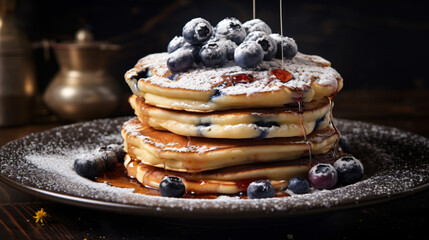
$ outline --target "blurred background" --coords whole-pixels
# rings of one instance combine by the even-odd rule
[[[377,112],[384,107],[376,105],[380,98],[387,98],[384,94],[388,90],[388,96],[402,104],[399,108],[390,109],[391,114],[376,116],[396,118],[395,111],[409,111],[409,115],[427,111],[426,103],[418,103],[417,109],[405,109],[410,105],[415,103],[406,100],[408,93],[414,97],[428,94],[420,92],[428,89],[429,85],[426,71],[429,36],[429,19],[426,8],[407,1],[323,1],[302,0],[304,1],[283,1],[283,13],[284,35],[295,38],[300,52],[322,56],[332,62],[332,66],[341,74],[345,81],[344,93],[340,93],[341,102],[349,100],[345,106],[337,100],[337,108],[342,109],[337,116],[364,119],[365,111],[356,114],[355,108],[348,110],[348,106],[355,107],[363,97],[373,103]],[[175,35],[180,35],[183,25],[192,18],[201,16],[215,25],[223,18],[233,16],[244,22],[252,18],[252,1],[202,0],[128,0],[116,1],[94,0],[65,0],[61,1],[47,0],[18,0],[13,13],[17,27],[21,30],[32,44],[32,59],[34,63],[37,92],[39,96],[43,94],[59,69],[59,63],[51,48],[46,48],[46,42],[56,42],[73,41],[78,30],[83,28],[91,31],[95,40],[119,45],[120,49],[109,56],[108,72],[119,85],[122,92],[121,108],[108,116],[117,115],[132,114],[131,109],[127,107],[126,98],[130,92],[123,79],[124,73],[129,69],[142,57],[150,53],[165,51],[168,43]],[[274,32],[280,32],[279,21],[279,1],[256,1],[256,16],[269,24]]]

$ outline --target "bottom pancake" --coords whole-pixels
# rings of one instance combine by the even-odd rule
[[[329,163],[333,162],[332,151],[327,154],[320,155],[312,159],[311,161],[307,158],[303,158],[289,161],[285,161],[266,163],[260,163],[243,165],[196,173],[188,173],[172,171],[147,165],[126,155],[124,165],[129,176],[136,179],[145,186],[158,189],[160,183],[165,176],[175,176],[181,178],[185,185],[187,193],[196,194],[236,194],[246,191],[249,184],[254,181],[260,179],[269,180],[275,189],[281,189],[286,187],[290,178],[299,176],[306,177],[309,170],[315,164],[325,162]]]

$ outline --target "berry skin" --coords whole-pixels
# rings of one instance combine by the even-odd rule
[[[281,42],[283,39],[283,52],[284,58],[288,59],[292,59],[297,53],[298,52],[298,48],[296,43],[293,38],[285,37],[278,34],[270,34],[271,38],[276,42],[277,46],[277,52],[275,56],[276,58],[281,59],[281,54],[282,56],[281,49]]]
[[[224,38],[232,41],[236,43],[237,45],[241,43],[245,38],[247,34],[245,29],[243,28],[241,23],[238,19],[230,17],[231,18],[226,18],[222,20],[216,25],[215,29],[215,33],[216,37],[220,38]]]
[[[193,45],[188,43],[184,43],[186,44],[182,47],[182,49],[189,50],[191,51],[194,58],[194,62],[198,64],[201,62],[201,57],[200,59],[199,53],[201,49],[202,45],[196,44]]]
[[[361,180],[363,176],[364,172],[364,168],[362,164],[359,160],[352,156],[344,156],[340,158],[333,164],[335,168],[338,173],[338,181],[343,185],[347,185],[355,183]]]
[[[294,193],[297,194],[309,193],[309,185],[308,180],[302,177],[294,177],[290,179],[288,183],[288,189]]]
[[[234,56],[235,63],[239,66],[243,68],[252,68],[256,66],[263,61],[264,53],[262,47],[257,43],[253,41],[247,41],[249,42],[244,42],[242,43],[235,49]]]
[[[124,150],[124,146],[122,143],[121,145],[115,144],[108,144],[110,145],[106,146],[106,151],[112,151],[116,154],[118,162],[123,162],[124,158],[125,158],[126,152]]]
[[[175,36],[169,43],[167,49],[168,53],[171,53],[184,46],[186,43],[185,39],[181,36]]]
[[[247,34],[254,31],[262,31],[266,33],[267,34],[271,34],[272,32],[270,27],[263,21],[259,19],[252,19],[242,24],[242,27],[246,30]]]
[[[182,35],[187,42],[191,44],[203,44],[209,40],[213,33],[213,29],[210,23],[206,20],[202,18],[195,18],[185,24],[182,31]]]
[[[257,180],[251,183],[250,183],[247,189],[247,194],[249,198],[250,199],[271,198],[275,196],[275,190],[272,184],[267,180]]]
[[[320,190],[323,189],[329,189],[333,188],[336,184],[338,180],[338,175],[336,170],[332,165],[328,164],[323,164],[319,163],[311,168],[308,174],[308,179],[311,185],[315,188]]]
[[[216,39],[212,39],[207,43],[215,42],[221,45],[222,47],[226,49],[227,56],[227,60],[233,60],[234,58],[234,52],[237,47],[237,44],[234,42],[228,39],[222,38],[214,38]]]
[[[104,161],[105,169],[107,171],[113,170],[116,166],[118,162],[118,159],[116,155],[113,151],[101,150],[98,153],[99,157]]]
[[[167,176],[163,178],[164,179],[160,182],[159,189],[160,191],[162,196],[167,197],[182,197],[185,192],[186,188],[183,182],[179,177],[171,176]]]
[[[216,42],[209,42],[202,47],[199,54],[203,65],[209,67],[218,67],[222,66],[226,63],[227,59],[227,54],[226,50],[223,46],[223,45]]]
[[[167,66],[172,73],[184,72],[185,71],[193,67],[194,62],[194,58],[192,54],[192,51],[188,49],[180,48],[173,52],[173,53],[169,54],[169,57],[167,61]]]
[[[274,57],[277,52],[277,45],[275,41],[268,35],[264,32],[260,31],[256,31],[249,33],[249,35],[245,38],[244,42],[250,41],[254,41],[258,43],[262,48],[264,52],[264,60],[269,61],[267,60],[271,60]]]
[[[92,155],[84,155],[77,158],[74,162],[74,168],[78,175],[90,179],[94,179],[99,176],[100,176],[104,173],[105,169],[105,165],[103,160],[99,155],[95,154],[90,154]]]
[[[351,153],[350,146],[348,139],[344,136],[340,136],[339,142],[339,146],[340,146],[343,152],[347,153]]]

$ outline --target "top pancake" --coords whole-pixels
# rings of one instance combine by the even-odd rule
[[[286,104],[303,101],[308,102],[325,97],[333,97],[343,87],[343,81],[339,73],[331,67],[329,62],[321,57],[299,53],[291,60],[284,59],[284,68],[287,72],[274,72],[272,71],[282,69],[282,61],[278,59],[263,62],[253,69],[244,69],[231,62],[220,68],[209,68],[198,65],[184,73],[171,74],[166,65],[169,53],[158,53],[149,55],[139,60],[135,66],[125,74],[125,79],[135,95],[144,97],[147,104],[163,108],[199,112],[208,112],[220,110],[248,108],[273,107],[280,107]],[[282,73],[285,78],[281,77]]]

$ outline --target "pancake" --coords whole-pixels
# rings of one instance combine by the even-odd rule
[[[302,137],[277,138],[259,139],[215,139],[209,138],[187,137],[182,136],[169,132],[156,130],[147,125],[140,122],[137,117],[124,123],[121,131],[124,142],[126,152],[133,158],[140,161],[145,164],[170,170],[193,173],[243,164],[260,162],[283,161],[300,158],[310,152],[314,155],[324,154],[330,150],[338,138],[338,133],[330,126],[320,130],[317,130],[307,136],[307,141]]]
[[[235,194],[246,191],[247,187],[252,181],[260,179],[265,179],[270,181],[276,189],[281,189],[286,187],[289,179],[296,176],[306,177],[309,170],[313,165],[322,162],[329,162],[330,157],[313,158],[311,165],[308,158],[298,159],[297,160],[258,164],[251,164],[225,168],[192,174],[165,170],[144,164],[139,161],[134,159],[127,155],[124,164],[127,170],[128,176],[136,179],[146,187],[159,188],[159,184],[165,176],[176,176],[181,178],[186,187],[186,192],[190,193],[205,194]]]
[[[333,97],[342,87],[343,81],[339,73],[331,67],[329,62],[321,57],[299,53],[291,60],[284,59],[284,70],[282,70],[282,61],[278,59],[263,62],[253,69],[247,70],[229,62],[221,68],[208,68],[199,66],[182,73],[171,74],[166,65],[169,53],[155,53],[147,56],[139,60],[135,66],[125,74],[125,79],[134,94],[145,98],[147,104],[163,108],[189,111],[194,112],[208,112],[221,110],[251,108],[272,107],[282,107],[286,104],[301,102],[310,102],[325,97]]]
[[[304,103],[302,109],[302,115],[299,111],[298,105],[276,108],[254,109],[244,109],[211,112],[209,113],[200,113],[172,110],[159,108],[145,103],[145,98],[132,95],[129,101],[140,121],[158,130],[166,130],[179,135],[188,136],[212,138],[227,138],[234,139],[287,137],[304,136],[304,134],[310,134],[313,130],[322,129],[328,126],[331,114],[328,114],[330,107],[328,98],[323,98],[308,103]]]

